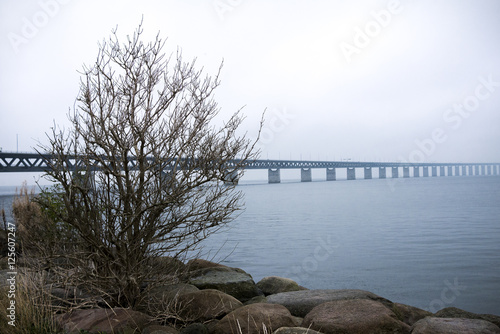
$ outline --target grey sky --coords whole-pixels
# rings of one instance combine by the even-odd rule
[[[213,74],[223,58],[222,84],[216,95],[224,117],[243,106],[247,119],[245,125],[251,135],[255,134],[261,113],[267,108],[267,121],[261,142],[262,158],[339,160],[347,158],[371,161],[500,162],[500,2],[495,0],[342,1],[232,0],[187,1],[175,0],[116,1],[78,0],[1,0],[0,5],[0,146],[5,151],[16,151],[16,134],[19,139],[19,151],[31,151],[37,140],[43,141],[53,122],[66,125],[68,109],[73,107],[79,84],[78,70],[95,59],[98,42],[109,36],[116,25],[121,36],[133,33],[143,15],[146,36],[153,37],[158,31],[167,39],[166,51],[172,52],[181,46],[186,60],[197,56],[198,65]],[[0,176],[0,184],[5,184],[6,176]]]

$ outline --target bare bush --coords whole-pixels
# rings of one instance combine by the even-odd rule
[[[219,85],[219,73],[212,78],[195,69],[195,62],[184,62],[180,51],[168,58],[163,52],[164,43],[158,35],[154,41],[146,43],[141,42],[142,30],[141,26],[121,45],[115,30],[109,40],[102,43],[95,64],[84,67],[77,109],[70,117],[71,127],[64,131],[54,127],[48,137],[50,144],[41,148],[39,152],[52,155],[48,177],[61,185],[64,208],[56,219],[73,227],[83,243],[76,253],[69,254],[77,264],[70,278],[110,297],[108,302],[126,306],[136,306],[140,301],[142,289],[147,282],[151,286],[165,274],[164,269],[155,265],[155,258],[166,255],[176,258],[195,248],[201,241],[234,219],[236,213],[242,209],[242,193],[236,190],[233,181],[241,176],[244,165],[255,158],[254,143],[237,134],[243,119],[239,111],[218,127],[214,121],[220,110],[213,98],[214,91]]]

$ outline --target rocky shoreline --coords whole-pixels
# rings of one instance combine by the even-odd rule
[[[77,309],[69,313],[57,315],[56,321],[65,333],[132,333],[155,334],[195,333],[218,334],[243,333],[273,333],[277,334],[322,333],[374,333],[434,334],[447,333],[500,333],[500,316],[477,314],[451,307],[441,310],[434,314],[418,308],[393,302],[368,291],[351,289],[345,290],[309,290],[286,278],[276,277],[267,277],[256,283],[249,274],[240,269],[225,266],[205,260],[195,259],[187,264],[189,270],[180,282],[157,287],[147,295],[148,309],[161,310],[170,320],[168,325],[161,324],[151,312],[143,312],[120,308],[103,308]],[[59,289],[57,295],[74,298],[82,294],[74,289]]]

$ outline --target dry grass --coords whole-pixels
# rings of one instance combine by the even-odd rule
[[[40,334],[57,333],[58,331],[54,318],[55,309],[51,306],[48,292],[45,287],[46,279],[42,274],[27,271],[23,273],[19,272],[16,277],[16,285],[15,298],[10,299],[7,293],[7,289],[2,289],[0,297],[0,301],[1,307],[0,312],[1,316],[0,327],[0,332],[8,334]],[[15,300],[15,327],[8,324],[7,308],[11,300]]]

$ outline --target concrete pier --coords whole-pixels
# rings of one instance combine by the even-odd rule
[[[408,166],[404,166],[403,169],[403,178],[409,178],[410,176],[410,168]]]
[[[474,174],[474,170],[472,165],[469,165],[468,168],[468,174],[469,176],[473,176]]]
[[[467,166],[462,166],[462,174],[460,175],[465,176],[467,175]]]
[[[429,177],[429,168],[428,166],[424,166],[423,169],[423,177]]]
[[[474,175],[480,175],[480,167],[479,165],[475,165],[474,168],[475,172]]]
[[[448,166],[448,169],[447,176],[453,176],[453,170],[452,166]]]
[[[481,165],[481,175],[487,175],[486,172],[486,166],[485,165]]]
[[[455,166],[455,174],[453,175],[457,176],[460,176],[460,167],[459,166]]]
[[[398,167],[392,167],[392,178],[398,178],[399,176],[399,171]]]
[[[326,180],[329,181],[335,181],[336,179],[336,169],[334,168],[327,168],[326,171]]]
[[[355,172],[355,168],[353,167],[348,167],[347,170],[347,180],[354,180],[356,179]]]
[[[386,169],[387,171],[386,167],[379,167],[379,178],[381,179],[385,179],[386,177]]]
[[[370,167],[365,167],[364,170],[364,179],[372,179],[372,168]]]
[[[432,166],[432,175],[433,177],[437,177],[438,176],[437,173],[437,166]]]
[[[445,168],[444,166],[440,166],[440,176],[446,176],[445,172]]]
[[[280,177],[280,169],[278,168],[275,169],[271,168],[269,169],[268,170],[268,183],[279,183],[281,182]]]
[[[413,169],[413,177],[420,177],[420,168],[418,166],[414,166]]]
[[[310,168],[301,168],[301,182],[311,182],[312,180],[312,169]]]

